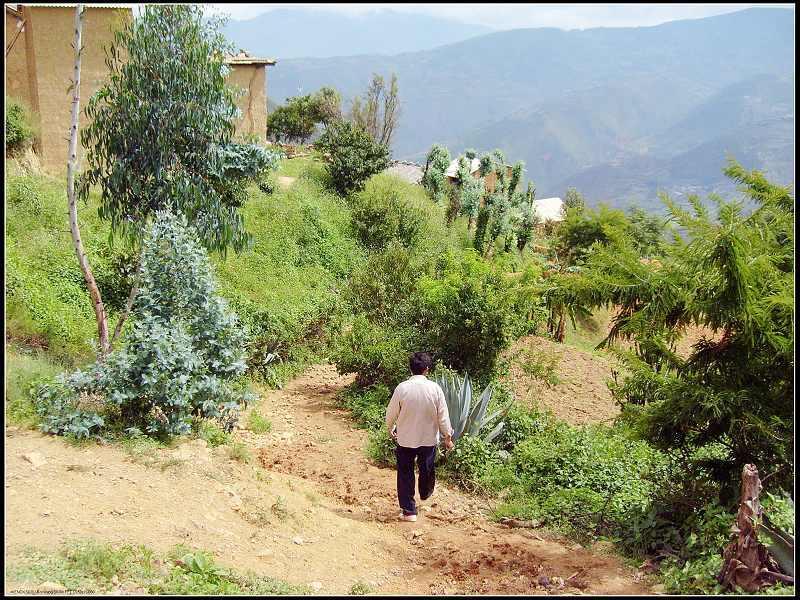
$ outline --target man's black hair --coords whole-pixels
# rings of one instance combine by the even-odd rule
[[[410,370],[415,375],[421,375],[426,370],[433,368],[433,360],[430,354],[426,352],[415,352],[410,358]]]

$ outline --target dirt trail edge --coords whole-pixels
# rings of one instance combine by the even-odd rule
[[[596,553],[538,530],[510,529],[490,521],[482,514],[479,500],[439,482],[433,497],[425,502],[417,523],[402,523],[395,521],[399,510],[396,499],[394,470],[374,466],[364,455],[367,433],[354,427],[345,412],[337,407],[336,394],[353,379],[339,376],[330,365],[320,365],[312,368],[281,391],[269,392],[260,409],[269,416],[278,439],[260,449],[259,458],[264,468],[296,476],[315,483],[323,494],[335,503],[329,507],[345,518],[379,527],[388,542],[404,544],[393,556],[391,572],[397,575],[383,583],[377,590],[383,593],[435,594],[532,594],[536,593],[643,594],[649,592],[638,573],[624,567],[617,558]],[[331,559],[346,565],[347,556],[332,555]]]
[[[111,543],[144,544],[161,553],[179,543],[213,552],[221,565],[308,585],[318,594],[347,594],[358,581],[383,594],[485,594],[643,594],[649,591],[636,572],[623,566],[617,558],[581,548],[537,530],[506,529],[482,516],[479,501],[440,483],[415,524],[396,522],[395,471],[372,466],[364,454],[367,433],[353,427],[346,413],[336,407],[336,395],[352,378],[338,376],[331,365],[313,367],[282,390],[266,392],[255,409],[272,421],[271,432],[259,435],[242,428],[234,436],[249,447],[252,458],[248,464],[227,445],[211,449],[202,439],[182,442],[177,447],[128,452],[116,445],[73,446],[56,437],[13,427],[5,428],[5,564],[19,563],[28,548],[55,552],[66,541],[88,539]],[[6,592],[34,587],[5,579]],[[115,593],[145,593],[122,581]]]

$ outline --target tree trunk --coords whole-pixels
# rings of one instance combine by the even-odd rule
[[[765,546],[757,540],[757,524],[761,519],[761,508],[759,500],[761,485],[757,468],[750,463],[743,467],[741,487],[741,501],[735,523],[732,528],[734,537],[723,552],[723,565],[718,579],[721,584],[730,589],[740,588],[749,593],[758,592],[762,587],[773,584],[780,577],[775,576],[778,568],[769,555]]]
[[[139,286],[138,284],[141,271],[141,257],[140,257],[133,283],[125,308],[118,321],[109,346],[113,347],[122,330],[124,324],[132,309],[135,298],[138,293]]]
[[[80,95],[80,75],[82,44],[82,17],[83,5],[79,3],[76,7],[75,20],[75,35],[74,42],[75,54],[70,136],[69,147],[69,159],[67,165],[67,191],[70,227],[72,238],[79,264],[92,300],[97,321],[100,352],[100,358],[104,357],[110,351],[107,318],[101,296],[87,259],[80,235],[77,217],[77,197],[75,187],[75,176],[77,168],[78,127]]]

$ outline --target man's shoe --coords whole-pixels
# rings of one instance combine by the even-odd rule
[[[416,522],[417,520],[417,514],[407,515],[403,513],[402,512],[399,516],[399,520],[403,521],[412,522]]]

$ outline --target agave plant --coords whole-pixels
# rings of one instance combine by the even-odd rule
[[[482,430],[497,417],[507,411],[507,407],[499,410],[488,416],[485,414],[493,392],[492,386],[488,385],[483,391],[478,401],[473,406],[472,383],[467,373],[462,381],[456,376],[439,374],[434,377],[434,381],[441,387],[444,393],[451,423],[454,430],[452,438],[455,442],[462,434],[474,436],[480,436]],[[487,442],[491,442],[502,430],[505,422],[501,422],[482,438]]]
[[[758,532],[766,534],[773,543],[768,545],[768,549],[785,573],[794,579],[794,536],[775,525],[770,521],[766,514],[762,514],[762,519],[758,524]]]

